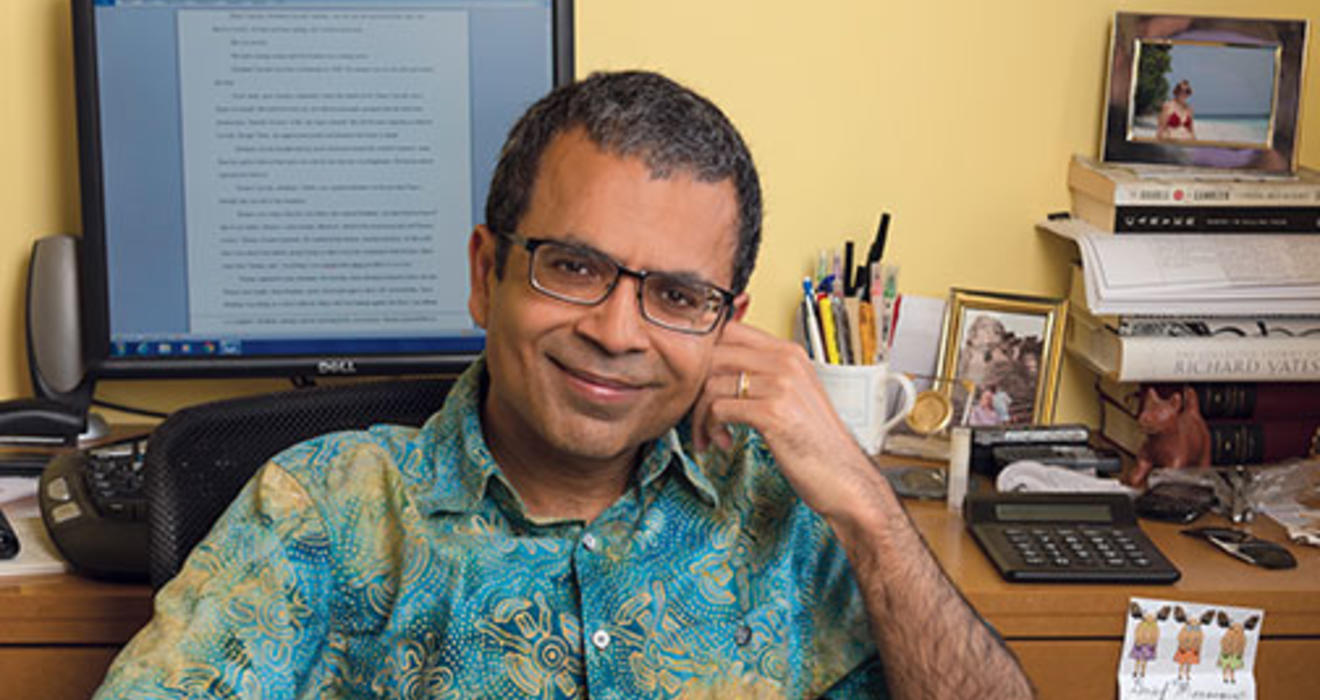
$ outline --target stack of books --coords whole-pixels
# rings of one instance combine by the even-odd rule
[[[1190,175],[1187,170],[1158,169],[1139,173],[1127,168],[1110,166],[1082,156],[1074,156],[1070,164],[1068,180],[1072,201],[1072,214],[1103,231],[1118,233],[1320,233],[1320,172],[1301,167],[1294,178],[1268,176],[1245,179],[1239,174],[1200,171]]]
[[[1134,170],[1077,156],[1071,163],[1068,180],[1073,204],[1070,218],[1053,217],[1041,227],[1077,242],[1081,260],[1073,267],[1067,351],[1096,373],[1103,435],[1125,451],[1136,454],[1152,427],[1141,424],[1141,400],[1152,388],[1163,397],[1190,385],[1211,433],[1213,464],[1257,464],[1315,453],[1320,446],[1320,174],[1304,168],[1291,178],[1181,170]]]

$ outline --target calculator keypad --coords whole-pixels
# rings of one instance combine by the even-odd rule
[[[1120,528],[1062,527],[1005,527],[1002,533],[1027,567],[1054,568],[1116,569],[1128,567],[1147,568],[1154,564],[1141,545],[1127,532]]]

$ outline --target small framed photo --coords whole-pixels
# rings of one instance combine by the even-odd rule
[[[937,375],[970,382],[973,388],[964,405],[960,406],[962,424],[975,426],[1021,425],[1047,423],[1053,419],[1067,312],[1067,300],[980,291],[955,288],[951,290],[950,301],[945,315]]]
[[[1118,12],[1114,18],[1105,116],[1103,158],[1106,162],[1159,164],[1254,171],[1261,174],[1291,174],[1296,168],[1298,128],[1308,26],[1305,20],[1280,20],[1130,13]]]

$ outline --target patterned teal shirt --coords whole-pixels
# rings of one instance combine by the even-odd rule
[[[796,497],[756,434],[741,431],[734,451],[689,456],[684,425],[647,447],[626,493],[593,521],[540,521],[528,516],[484,443],[479,414],[484,372],[479,362],[458,381],[442,410],[419,429],[379,425],[367,431],[327,435],[291,448],[264,465],[156,600],[155,617],[117,657],[98,698],[215,697],[276,698],[404,697],[415,698],[864,697],[887,695],[862,600],[843,552],[825,522]]]

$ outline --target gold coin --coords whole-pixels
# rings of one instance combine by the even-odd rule
[[[914,432],[924,435],[928,435],[941,431],[948,425],[953,412],[951,400],[943,393],[933,390],[924,390],[917,394],[912,409],[905,419],[906,423]]]

